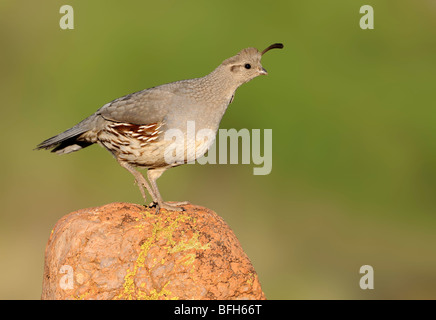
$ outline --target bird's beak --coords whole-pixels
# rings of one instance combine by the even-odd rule
[[[259,72],[261,75],[268,75],[268,73],[262,66]]]

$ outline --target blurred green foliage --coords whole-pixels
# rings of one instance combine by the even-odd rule
[[[283,42],[286,49],[265,54],[263,65],[270,73],[241,87],[221,124],[222,128],[273,129],[273,170],[269,176],[252,176],[252,165],[189,165],[168,171],[159,181],[161,192],[167,200],[187,200],[213,209],[230,224],[257,270],[263,289],[269,299],[357,299],[436,298],[436,168],[435,129],[436,111],[434,99],[436,83],[436,6],[434,1],[346,1],[174,1],[23,1],[1,0],[0,5],[0,85],[2,121],[0,247],[0,299],[38,299],[41,294],[44,248],[52,227],[61,216],[77,209],[118,201],[141,203],[141,196],[130,174],[118,166],[107,152],[96,146],[71,155],[59,157],[49,153],[32,151],[37,143],[70,127],[107,102],[129,93],[171,81],[202,76],[214,69],[222,61],[248,46],[263,48],[274,42]],[[359,267],[366,264],[373,265],[375,272],[375,290],[359,289]],[[359,7],[366,4],[374,5],[375,30],[360,30]],[[75,13],[75,30],[61,30],[59,8],[64,4],[72,5]]]

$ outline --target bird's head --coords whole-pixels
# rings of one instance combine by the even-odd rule
[[[284,45],[280,43],[276,43],[271,45],[262,51],[261,52],[256,49],[252,47],[241,50],[238,54],[232,57],[225,60],[220,66],[223,70],[225,72],[239,85],[247,82],[260,75],[268,75],[267,71],[262,67],[261,60],[262,56],[267,52],[272,49],[282,49]]]

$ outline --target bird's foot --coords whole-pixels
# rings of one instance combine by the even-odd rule
[[[183,206],[190,204],[190,202],[188,201],[176,201],[172,202],[164,202],[164,203],[169,205],[172,206],[180,207]]]
[[[184,205],[191,204],[187,201],[182,201],[178,202],[163,202],[159,204],[160,203],[152,202],[149,206],[149,208],[156,208],[156,212],[154,213],[158,214],[160,209],[164,209],[170,211],[185,211],[185,209],[183,207]]]

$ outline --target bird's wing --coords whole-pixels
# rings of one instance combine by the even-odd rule
[[[96,113],[109,121],[126,123],[138,125],[157,123],[163,121],[168,111],[170,110],[174,96],[174,93],[164,88],[155,87],[127,95],[108,103],[99,109]]]

